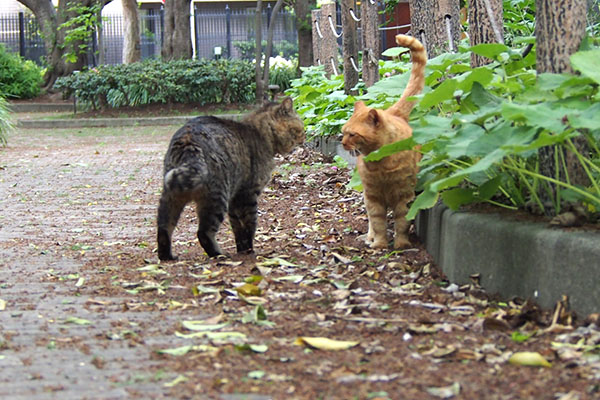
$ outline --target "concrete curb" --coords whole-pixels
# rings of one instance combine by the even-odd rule
[[[189,120],[197,116],[171,116],[173,117],[135,118],[96,118],[80,119],[76,118],[70,119],[18,119],[16,126],[23,129],[61,129],[78,128],[101,127],[115,127],[138,126],[157,126],[182,125]],[[242,119],[244,114],[223,114],[218,117],[236,120]]]
[[[75,104],[63,103],[10,103],[9,107],[12,112],[19,113],[26,113],[28,112],[33,113],[37,112],[41,113],[50,112],[73,112],[75,108]]]
[[[450,281],[461,284],[469,283],[471,274],[480,274],[481,285],[490,293],[497,293],[506,298],[515,297],[530,298],[544,308],[551,309],[564,293],[568,295],[572,309],[582,316],[600,311],[600,290],[598,286],[600,279],[600,232],[580,232],[548,228],[546,224],[511,220],[499,215],[464,212],[454,212],[442,205],[420,212],[415,222],[418,236],[426,243],[427,250]]]

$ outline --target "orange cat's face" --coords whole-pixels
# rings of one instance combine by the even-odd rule
[[[341,142],[345,150],[366,155],[384,145],[410,137],[413,134],[411,129],[403,118],[393,115],[385,110],[380,110],[369,108],[362,102],[356,102],[353,114],[346,124],[342,128],[343,137]]]

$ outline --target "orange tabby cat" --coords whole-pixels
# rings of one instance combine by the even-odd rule
[[[421,92],[424,85],[424,72],[427,59],[426,52],[422,44],[415,38],[404,35],[396,35],[396,44],[410,49],[413,63],[410,79],[399,101],[386,110],[370,109],[361,101],[355,103],[353,115],[342,129],[343,134],[342,145],[346,150],[358,152],[357,167],[364,189],[364,199],[369,222],[367,238],[367,243],[373,248],[386,248],[388,244],[386,236],[386,218],[388,209],[393,211],[395,233],[394,248],[404,248],[410,246],[407,234],[409,223],[405,217],[408,210],[407,203],[413,199],[418,169],[417,164],[421,157],[420,153],[413,151],[403,151],[384,158],[379,161],[365,162],[362,157],[384,146],[412,136],[412,130],[408,123],[409,115],[415,103],[406,99]]]

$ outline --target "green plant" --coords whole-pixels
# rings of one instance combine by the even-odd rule
[[[28,60],[23,60],[20,56],[8,52],[5,48],[3,44],[0,44],[0,95],[9,98],[31,98],[36,96],[40,93],[42,81],[42,69],[33,62]]]
[[[286,60],[285,58],[278,56],[279,57],[272,58],[270,62],[269,84],[278,85],[281,91],[283,92],[291,87],[291,83],[297,76],[297,60]]]
[[[57,28],[60,30],[65,30],[64,48],[68,49],[63,56],[67,62],[72,63],[77,62],[79,55],[84,54],[88,51],[88,46],[94,29],[100,22],[100,13],[102,6],[100,1],[89,6],[85,6],[80,4],[76,4],[70,7],[66,11],[72,16]]]
[[[511,208],[533,205],[543,209],[540,193],[547,190],[550,183],[558,186],[557,196],[552,199],[556,212],[560,212],[561,199],[583,202],[592,213],[600,210],[600,104],[598,94],[599,76],[594,66],[600,62],[600,49],[574,54],[571,59],[574,68],[581,72],[582,76],[566,74],[542,74],[537,77],[533,66],[535,54],[523,58],[520,52],[501,44],[484,44],[467,49],[480,55],[493,59],[493,63],[483,67],[471,69],[468,63],[470,52],[465,50],[457,54],[445,54],[429,61],[426,82],[427,87],[412,115],[413,138],[384,147],[366,157],[367,160],[377,160],[399,150],[408,149],[419,143],[424,156],[421,166],[419,189],[423,191],[414,202],[409,213],[409,218],[414,217],[417,211],[434,205],[439,197],[454,210],[464,204],[484,201]],[[572,150],[591,182],[587,188],[570,184],[564,157],[564,149]],[[539,174],[537,151],[544,146],[556,146],[559,169],[554,177],[547,177]],[[375,97],[407,76],[398,76],[379,82],[377,90],[371,90],[367,97]],[[583,136],[592,148],[591,154],[581,154],[574,149],[573,138]]]
[[[54,87],[68,96],[75,95],[80,102],[93,108],[110,107],[135,106],[154,103],[195,103],[204,104],[227,103],[249,103],[254,101],[254,68],[251,62],[237,60],[203,60],[179,60],[167,62],[156,60],[148,60],[136,63],[119,65],[105,65],[58,79]]]
[[[349,118],[352,112],[352,106],[356,100],[354,96],[346,95],[344,91],[344,81],[341,75],[328,78],[322,66],[313,66],[301,69],[303,73],[301,77],[291,82],[291,88],[287,90],[286,94],[294,98],[297,109],[304,121],[308,140],[312,140],[318,137],[335,135],[341,133],[341,127]]]
[[[409,218],[413,218],[418,210],[433,206],[440,198],[454,210],[465,203],[490,202],[508,208],[533,207],[542,208],[540,192],[549,190],[549,184],[557,185],[559,189],[552,201],[557,214],[561,208],[561,200],[583,202],[592,213],[600,210],[600,99],[598,92],[599,76],[594,66],[600,64],[600,49],[572,55],[572,64],[582,75],[556,74],[542,74],[538,77],[534,68],[535,50],[524,55],[523,49],[513,49],[503,44],[486,44],[464,49],[455,54],[443,54],[428,61],[425,90],[411,116],[413,138],[387,146],[367,156],[366,160],[378,160],[394,152],[420,146],[424,155],[419,176],[419,195],[410,210]],[[410,64],[405,56],[399,59],[380,63],[380,72],[386,77],[371,87],[367,93],[354,98],[343,93],[343,77],[326,78],[322,69],[317,67],[308,68],[288,92],[298,101],[299,111],[305,120],[309,137],[336,135],[351,113],[354,101],[359,99],[376,108],[387,108],[400,97],[410,74]],[[545,146],[555,146],[559,168],[554,177],[545,177],[539,173],[537,150]],[[591,182],[586,188],[571,184],[567,172],[565,154],[566,149],[571,150]],[[494,60],[491,64],[473,69],[469,65],[471,51]],[[573,143],[574,137],[585,137],[591,148],[589,155],[577,152]],[[361,183],[356,173],[349,185],[357,188]],[[398,50],[390,50],[386,55],[399,54]]]
[[[297,58],[298,54],[298,48],[297,44],[283,40],[273,44],[273,52],[272,56],[280,56],[287,59],[293,58]],[[253,39],[249,41],[237,41],[233,42],[233,46],[240,52],[240,58],[247,60],[251,60],[255,59],[256,53],[256,43]],[[262,44],[263,51],[267,45],[267,41],[263,39]]]
[[[10,114],[7,102],[4,98],[0,96],[0,146],[5,146],[7,143],[7,135],[9,131],[13,128],[13,125],[10,118]]]

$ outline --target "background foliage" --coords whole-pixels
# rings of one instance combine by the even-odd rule
[[[9,98],[25,99],[35,97],[40,93],[42,81],[42,69],[36,65],[33,61],[24,60],[18,55],[8,52],[5,48],[3,44],[0,44],[0,95]]]
[[[12,129],[12,125],[10,117],[8,105],[5,99],[0,95],[0,147],[6,145],[7,141],[7,136],[8,132]]]
[[[200,104],[223,103],[248,103],[254,100],[255,85],[253,63],[241,60],[203,60],[179,60],[167,62],[152,60],[129,64],[115,65],[105,65],[61,78],[56,83],[55,88],[62,91],[66,96],[75,95],[80,102],[93,108],[107,107],[135,106],[154,103],[196,103]]]
[[[505,0],[504,4],[505,18],[504,29],[508,44],[485,44],[470,48],[463,43],[458,53],[443,54],[427,62],[426,85],[411,116],[411,124],[414,130],[412,139],[387,146],[365,158],[374,161],[400,150],[410,149],[419,144],[424,155],[419,176],[418,195],[410,210],[408,218],[413,218],[419,210],[433,206],[440,198],[452,209],[474,202],[490,202],[503,207],[520,208],[536,211],[544,208],[540,200],[542,191],[550,193],[554,211],[557,215],[569,204],[577,202],[584,205],[586,212],[598,215],[600,207],[600,96],[598,92],[600,52],[595,46],[598,38],[591,36],[584,41],[582,51],[572,56],[571,63],[578,74],[536,74],[535,67],[534,8],[534,0]],[[393,59],[380,62],[381,80],[366,92],[361,82],[358,86],[359,96],[346,95],[343,90],[343,76],[327,78],[321,66],[304,69],[302,77],[294,81],[287,93],[293,96],[306,123],[309,137],[338,136],[344,123],[349,119],[355,101],[363,99],[370,107],[386,109],[400,97],[408,80],[411,66],[407,55],[399,55],[406,50],[395,48],[383,54]],[[538,149],[545,146],[555,146],[558,167],[555,176],[547,177],[539,174]],[[580,163],[590,183],[584,187],[571,184],[567,171],[567,149],[575,156],[573,162]],[[472,70],[469,63],[471,52],[488,57],[492,63]],[[584,137],[591,149],[589,153],[580,154],[572,143],[575,137]],[[555,185],[560,189],[553,196],[549,185]],[[593,33],[594,20],[588,24],[588,32]]]

